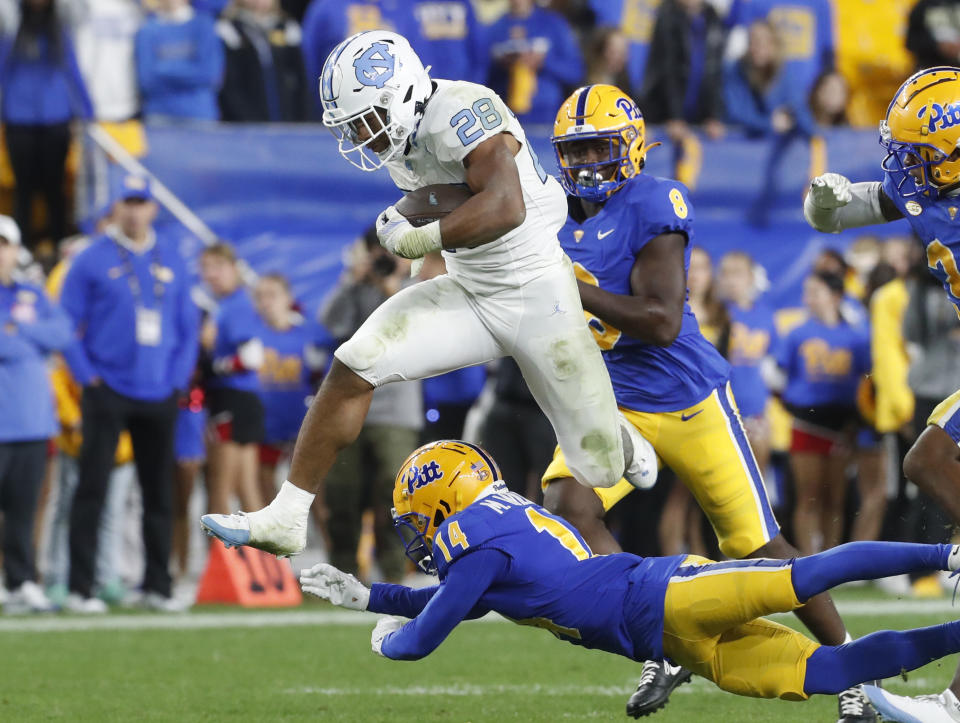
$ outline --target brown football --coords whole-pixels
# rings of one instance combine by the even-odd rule
[[[428,224],[447,215],[464,203],[473,195],[466,185],[456,184],[436,184],[426,186],[406,194],[396,204],[397,211],[405,217],[413,226],[418,227]]]

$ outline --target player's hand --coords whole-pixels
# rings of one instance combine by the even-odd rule
[[[820,209],[829,210],[844,206],[850,202],[851,198],[850,181],[845,176],[835,173],[827,173],[812,179],[810,187],[810,199],[813,205]]]
[[[432,251],[440,250],[442,246],[439,228],[439,222],[434,222],[418,228],[413,227],[392,205],[378,216],[376,227],[378,237],[382,246],[389,251],[404,258],[413,259],[420,258]]]
[[[366,610],[369,602],[370,590],[352,575],[344,572],[331,565],[324,563],[319,563],[311,568],[300,572],[300,582],[302,590],[338,606],[356,610]]]
[[[391,633],[402,628],[405,623],[402,619],[390,616],[384,616],[379,618],[372,632],[371,639],[371,647],[374,653],[383,656],[381,651],[383,640]]]

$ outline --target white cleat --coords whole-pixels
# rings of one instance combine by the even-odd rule
[[[651,489],[655,485],[658,474],[658,465],[656,452],[652,446],[620,411],[619,417],[625,457],[627,464],[623,475],[625,479],[638,489],[643,490]]]
[[[954,572],[960,571],[960,545],[953,545],[948,557],[948,570]]]
[[[216,514],[206,514],[201,517],[201,526],[207,535],[221,540],[226,547],[248,546],[262,550],[280,557],[290,557],[300,553],[306,548],[307,520],[305,516],[301,521],[278,520],[275,511],[269,506],[261,510],[250,513],[241,512],[230,515]]]
[[[873,705],[886,721],[895,721],[899,723],[960,723],[960,707],[947,699],[957,700],[954,696],[944,694],[913,697],[895,695],[881,688],[864,684],[863,690]]]
[[[64,602],[63,609],[68,612],[84,615],[93,615],[106,614],[109,608],[105,602],[97,598],[86,598],[76,593],[70,593]]]
[[[41,587],[32,581],[26,581],[18,588],[10,592],[6,600],[3,604],[3,613],[15,615],[52,612],[56,609],[54,605],[48,598]]]

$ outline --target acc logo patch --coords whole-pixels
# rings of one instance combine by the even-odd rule
[[[406,477],[406,481],[408,492],[412,494],[414,490],[425,486],[444,477],[444,474],[437,462],[433,460],[428,463],[421,466],[413,465],[409,468]]]
[[[922,206],[918,203],[914,201],[906,201],[905,208],[908,213],[913,216],[917,216],[921,214],[923,210]]]
[[[951,221],[955,220],[956,214],[957,216],[958,208],[956,207],[950,207],[948,208],[948,212]]]
[[[380,42],[375,42],[359,57],[353,63],[357,79],[363,86],[382,88],[394,76],[396,60],[395,56],[390,53],[387,44]]]
[[[481,462],[476,462],[471,465],[471,470],[475,475],[479,481],[485,481],[489,476],[489,472]]]
[[[576,229],[573,233],[574,239],[576,243],[580,243],[581,240],[584,235],[584,231],[581,229]]]

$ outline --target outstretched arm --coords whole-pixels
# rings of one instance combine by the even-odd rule
[[[804,201],[804,216],[812,227],[822,232],[837,233],[846,229],[884,223],[902,218],[902,214],[883,190],[881,182],[861,182],[851,184],[847,178],[839,174],[829,173],[814,178]]]

